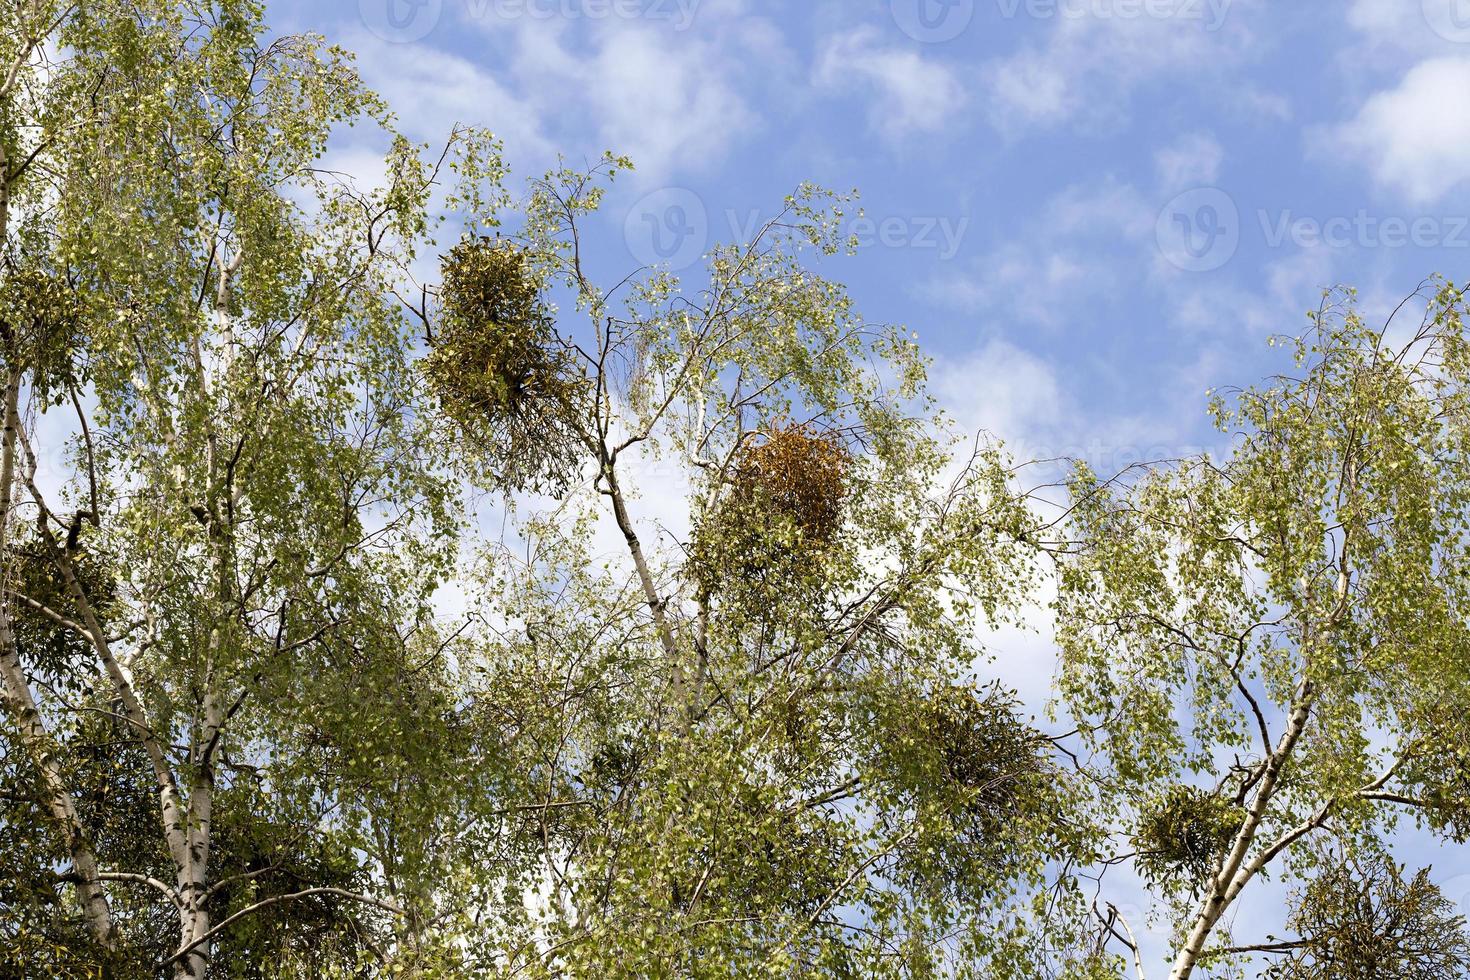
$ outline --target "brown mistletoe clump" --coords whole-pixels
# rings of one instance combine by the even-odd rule
[[[835,435],[819,432],[809,425],[776,426],[759,442],[745,448],[734,464],[724,496],[697,526],[695,543],[696,565],[702,586],[711,593],[731,584],[785,588],[810,575],[840,534],[848,492],[847,478],[852,462],[849,451]]]
[[[793,425],[771,431],[764,441],[747,449],[737,462],[733,479],[733,498],[739,502],[753,504],[770,514],[789,521],[806,546],[825,546],[832,542],[840,529],[847,492],[845,480],[851,461],[847,448],[833,435],[817,432],[808,425]]]
[[[571,353],[555,333],[553,318],[523,249],[504,239],[472,238],[460,242],[442,259],[441,316],[424,366],[434,395],[473,458],[485,462],[496,478],[512,488],[563,491],[577,474],[585,377],[575,370]]]

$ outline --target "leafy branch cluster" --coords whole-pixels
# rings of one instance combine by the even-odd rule
[[[496,481],[510,487],[563,491],[578,476],[587,382],[576,370],[571,352],[556,337],[553,318],[524,250],[507,239],[467,238],[450,249],[441,259],[440,316],[423,365],[433,392],[471,454],[486,460]]]
[[[1288,924],[1303,940],[1279,944],[1271,951],[1285,956],[1264,974],[1270,980],[1448,980],[1470,974],[1470,933],[1457,905],[1442,893],[1425,868],[1406,879],[1403,868],[1385,856],[1376,855],[1333,863],[1301,892],[1298,904]]]
[[[1140,872],[1157,887],[1165,887],[1183,880],[1196,889],[1211,874],[1219,859],[1228,849],[1245,818],[1244,810],[1232,801],[1210,792],[1189,786],[1175,786],[1144,813],[1132,840],[1139,854],[1137,861]]]

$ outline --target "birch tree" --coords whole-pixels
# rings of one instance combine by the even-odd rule
[[[1302,337],[1285,341],[1296,370],[1258,387],[1218,395],[1213,412],[1232,444],[1228,455],[1145,467],[1106,481],[1082,469],[1073,485],[1069,554],[1061,560],[1060,625],[1062,694],[1100,760],[1099,785],[1107,819],[1126,829],[1121,850],[1169,903],[1177,941],[1171,977],[1184,980],[1202,970],[1232,974],[1251,960],[1289,958],[1302,969],[1333,962],[1333,976],[1457,975],[1464,965],[1463,923],[1445,914],[1427,879],[1415,878],[1418,897],[1408,902],[1398,870],[1363,878],[1360,897],[1424,920],[1379,923],[1377,934],[1345,921],[1358,899],[1312,900],[1344,894],[1341,867],[1379,867],[1398,827],[1411,823],[1462,844],[1470,811],[1465,704],[1470,689],[1465,562],[1470,503],[1468,386],[1463,290],[1445,283],[1429,296],[1424,322],[1405,327],[1403,310],[1383,329],[1370,329],[1347,294],[1330,295]],[[1236,936],[1229,927],[1234,913],[1268,874],[1298,885],[1308,903],[1293,916],[1299,936]],[[1413,969],[1393,951],[1394,929],[1441,939],[1417,952]],[[1332,936],[1375,935],[1350,966],[1331,948]]]
[[[4,822],[44,814],[27,843],[41,851],[31,870],[65,869],[48,887],[79,915],[92,949],[72,964],[155,975],[314,975],[406,949],[425,912],[418,811],[436,806],[436,776],[447,764],[454,697],[427,603],[454,559],[451,496],[417,432],[411,340],[393,292],[427,228],[425,207],[436,164],[393,135],[386,109],[360,85],[347,54],[305,35],[265,41],[258,4],[143,1],[70,6],[38,0],[5,5],[0,55],[0,337],[5,375],[0,473],[0,549],[4,556],[0,667],[7,718],[5,756],[23,786]],[[330,133],[345,122],[366,123],[388,147],[386,186],[366,190],[321,168]],[[492,162],[480,137],[458,133],[446,159]],[[64,445],[43,433],[71,431]]]
[[[495,892],[525,895],[524,910],[478,938],[479,960],[511,976],[1042,976],[1104,968],[1074,930],[1078,895],[1070,878],[1050,891],[1052,864],[1088,851],[1085,830],[1067,817],[1072,790],[1051,740],[1005,691],[986,681],[975,630],[1011,617],[1033,576],[1032,515],[1013,491],[1005,456],[988,442],[955,444],[923,390],[925,362],[907,330],[862,319],[840,286],[813,269],[849,247],[839,230],[848,199],[803,186],[746,239],[714,246],[704,271],[682,282],[661,269],[634,270],[600,286],[597,208],[626,161],[612,156],[588,170],[561,169],[533,182],[523,228],[467,237],[445,257],[443,282],[421,310],[431,347],[424,366],[450,438],[482,482],[544,490],[560,503],[518,503],[505,541],[487,549],[475,594],[479,628],[470,641],[484,672],[477,699],[505,732],[519,806],[471,830],[486,853],[526,840],[519,872]],[[679,489],[653,513],[639,497],[651,472]]]
[[[111,0],[75,8],[39,2],[7,7],[0,126],[0,328],[5,380],[0,466],[0,671],[6,706],[0,840],[39,817],[6,873],[23,967],[120,976],[631,975],[1106,976],[1114,960],[1079,930],[1080,889],[1064,868],[1097,860],[1064,753],[1010,693],[987,680],[976,630],[1012,618],[1034,579],[1036,525],[997,446],[953,438],[923,391],[925,361],[908,332],[862,319],[840,286],[814,270],[850,245],[838,232],[849,200],[803,186],[745,240],[716,246],[697,280],[644,269],[603,287],[589,269],[596,214],[621,158],[535,180],[512,228],[494,140],[460,129],[432,156],[395,135],[388,109],[362,87],[346,54],[310,36],[267,40],[257,3]],[[469,582],[458,578],[461,476],[502,499],[512,534],[480,544]],[[384,186],[368,189],[320,162],[347,122],[386,145]],[[679,475],[685,527],[671,534],[639,507],[639,482],[651,465]],[[432,197],[468,231],[439,258],[439,282],[415,284],[430,247]],[[434,601],[467,586],[469,621],[441,622]],[[614,558],[594,546],[603,526],[614,530]]]

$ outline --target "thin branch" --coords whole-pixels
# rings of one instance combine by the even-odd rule
[[[162,892],[177,907],[182,908],[183,903],[176,889],[157,879],[147,875],[135,873],[99,871],[97,875],[98,880],[111,881],[123,881],[143,884]]]
[[[322,894],[330,894],[376,907],[398,915],[407,915],[407,910],[395,904],[368,896],[333,887],[316,887],[297,892],[270,897],[247,907],[229,916],[207,932],[183,946],[169,958],[157,964],[157,969],[162,970],[188,955],[237,921],[271,906],[287,901]]]

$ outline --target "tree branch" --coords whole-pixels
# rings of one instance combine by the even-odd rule
[[[271,906],[291,900],[322,894],[329,894],[376,907],[398,915],[407,915],[407,910],[395,904],[368,896],[333,887],[316,887],[293,893],[274,896],[255,903],[227,917],[207,932],[183,946],[171,956],[157,965],[156,969],[162,970],[185,957],[237,921]]]

